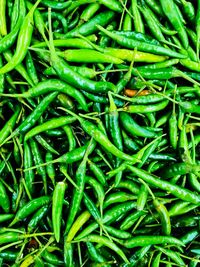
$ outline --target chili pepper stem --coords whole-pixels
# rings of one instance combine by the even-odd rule
[[[0,252],[9,248],[13,246],[15,246],[21,244],[23,241],[20,240],[20,241],[13,242],[4,246],[3,245],[0,249]]]
[[[64,174],[66,178],[76,189],[80,191],[80,189],[70,176],[68,174],[66,170],[65,166],[61,166],[60,168],[62,173]]]
[[[48,235],[53,236],[53,233],[51,232],[41,232],[43,233],[39,233],[27,234],[23,235],[25,239],[26,238],[35,237],[40,236],[44,236]]]
[[[199,84],[196,80],[193,79],[183,72],[177,69],[174,69],[173,71],[174,77],[181,77],[187,80],[196,85],[200,86],[200,82]]]

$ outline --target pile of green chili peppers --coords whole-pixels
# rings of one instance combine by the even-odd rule
[[[29,266],[40,267],[64,266],[69,267],[113,267],[147,267],[200,266],[200,63],[199,59],[200,41],[200,1],[178,0],[37,0],[0,0],[0,266],[25,267]]]

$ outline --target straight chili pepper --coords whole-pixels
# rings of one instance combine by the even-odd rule
[[[86,179],[85,177],[87,160],[88,159],[88,155],[93,151],[94,147],[93,144],[92,146],[93,141],[92,139],[90,143],[89,143],[87,148],[83,159],[76,172],[76,183],[78,187],[78,190],[75,190],[73,196],[73,200],[68,217],[67,221],[66,228],[65,232],[68,233],[74,221],[76,215],[78,211],[84,192],[85,183]]]
[[[52,201],[52,221],[55,237],[56,241],[59,242],[60,240],[60,234],[61,222],[63,203],[65,191],[67,186],[65,182],[58,182],[55,187],[53,194]]]

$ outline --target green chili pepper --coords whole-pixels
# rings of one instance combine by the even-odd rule
[[[166,48],[156,45],[150,44],[146,44],[145,42],[133,40],[134,39],[127,38],[116,34],[112,32],[107,30],[99,25],[97,25],[98,29],[100,30],[117,42],[119,44],[127,48],[134,49],[136,46],[138,50],[141,51],[163,55],[169,56],[177,58],[184,58],[187,57],[183,55]]]
[[[88,5],[83,11],[80,17],[80,19],[84,22],[89,21],[93,16],[100,8],[101,5],[98,3],[92,3]]]
[[[32,194],[35,190],[34,182],[35,180],[35,175],[33,171],[34,170],[30,170],[26,172],[25,172],[24,176],[26,185],[28,190],[29,190],[30,194],[32,195]],[[33,159],[30,147],[28,143],[24,142],[24,167],[25,169],[31,167],[33,164]]]
[[[53,194],[52,201],[52,221],[54,232],[55,238],[58,243],[60,239],[60,234],[61,222],[62,212],[64,196],[66,188],[66,183],[62,182],[58,182],[55,187]]]
[[[105,258],[102,256],[91,242],[86,242],[86,243],[88,250],[89,254],[93,261],[94,260],[96,262],[103,263],[105,262]]]
[[[72,1],[68,1],[64,3],[64,2],[62,3],[58,2],[58,3],[55,1],[43,0],[41,4],[42,4],[53,9],[60,10],[67,8],[72,4]]]
[[[185,245],[189,243],[195,239],[199,234],[199,231],[195,228],[185,234],[180,238],[181,242],[183,242]]]
[[[128,166],[128,167],[133,173],[137,175],[148,183],[149,183],[154,186],[156,186],[163,190],[165,190],[169,192],[179,198],[183,200],[187,199],[187,201],[192,203],[194,204],[198,204],[200,197],[200,196],[187,189],[180,187],[179,186],[170,184],[169,182],[158,179],[151,175],[147,172],[143,170],[137,169],[136,167],[132,166]]]
[[[185,49],[189,48],[188,47],[188,39],[186,31],[181,20],[177,11],[175,3],[171,0],[163,1],[165,0],[160,0],[160,3],[162,7],[164,13],[167,17],[174,28],[177,32],[182,42]]]
[[[61,127],[69,123],[71,123],[75,121],[76,119],[73,117],[58,117],[60,118],[55,118],[50,120],[46,122],[41,125],[36,126],[36,127],[31,129],[30,131],[26,133],[25,137],[25,141],[26,141],[36,135],[47,130]]]
[[[85,177],[86,170],[86,166],[88,155],[94,150],[93,142],[94,141],[90,142],[87,148],[83,159],[76,172],[76,183],[78,187],[78,190],[74,191],[73,200],[71,205],[70,210],[67,221],[66,228],[65,232],[67,233],[71,227],[72,225],[79,208],[84,192],[85,182],[86,178]]]
[[[44,205],[49,203],[51,199],[49,196],[42,196],[29,201],[26,205],[19,209],[16,214],[14,219],[13,220],[10,224],[10,226],[12,226],[19,221],[24,219],[35,211],[40,207]]]
[[[154,15],[153,17],[150,11],[149,13],[149,9],[144,5],[140,5],[142,6],[139,6],[139,9],[143,15],[147,24],[148,24],[148,26],[152,34],[158,41],[163,42],[165,43],[166,41],[162,32],[159,26],[156,21]]]
[[[77,88],[93,92],[105,92],[109,90],[113,90],[114,89],[114,85],[112,83],[108,82],[98,82],[92,81],[83,77],[71,69],[69,65],[62,59],[57,56],[56,53],[55,49],[53,45],[53,40],[52,35],[51,33],[50,44],[50,53],[51,63],[53,67],[56,71],[58,75],[61,79],[70,83],[70,85],[76,86]]]
[[[17,46],[16,51],[11,61],[10,61],[4,66],[0,69],[0,74],[5,73],[12,70],[14,68],[20,63],[21,63],[24,58],[25,57],[29,46],[31,41],[33,29],[33,14],[38,5],[41,0],[38,0],[33,7],[29,12],[24,19],[20,29],[17,42]]]
[[[136,207],[136,203],[132,202],[126,202],[122,204],[115,206],[109,210],[105,212],[102,221],[102,223],[108,225],[117,220],[123,214],[124,216],[127,212]],[[95,222],[84,229],[75,239],[75,240],[79,240],[90,234],[92,232],[97,228],[98,228],[98,223]]]
[[[151,246],[152,245],[147,245],[149,246],[142,247],[142,248],[137,250],[130,258],[129,261],[130,261],[130,265],[131,267],[135,265],[136,264],[140,264],[140,259],[141,261],[144,256],[145,258],[145,254],[150,250]],[[124,265],[123,266],[123,267],[127,267],[127,264],[126,264]]]
[[[6,2],[5,0],[1,0],[0,5],[1,5],[0,20],[0,27],[1,29],[0,34],[3,36],[7,34],[6,18]]]
[[[159,244],[163,244],[167,243],[173,245],[185,246],[184,245],[184,243],[180,240],[176,238],[169,236],[171,237],[165,236],[138,236],[131,238],[121,243],[127,248],[131,248],[139,246],[143,246]]]
[[[12,131],[15,125],[20,112],[20,108],[18,107],[17,107],[15,112],[11,117],[6,123],[0,131],[0,143],[3,143],[5,140],[9,135]]]
[[[144,185],[141,185],[139,194],[137,200],[137,210],[139,211],[143,210],[147,202],[148,195],[148,191]]]
[[[43,251],[42,256],[43,259],[48,262],[54,266],[61,266],[63,265],[63,261],[60,259],[59,258],[57,255],[50,252],[49,253],[47,249]]]
[[[47,108],[52,101],[54,100],[58,93],[57,92],[53,92],[45,97],[38,105],[29,116],[27,116],[25,120],[14,130],[10,136],[1,143],[1,145],[8,140],[20,134],[23,134],[31,128],[36,122]]]
[[[163,11],[159,3],[154,0],[145,0],[145,1],[153,11],[159,15],[163,16],[163,14],[164,16]]]
[[[57,54],[65,59],[66,61],[70,62],[74,62],[93,63],[106,63],[121,64],[123,61],[120,59],[111,55],[105,54],[98,51],[93,50],[89,49],[75,49],[71,50],[69,49],[61,52],[57,52]]]
[[[115,251],[126,263],[130,263],[129,262],[122,250],[117,247],[114,242],[112,242],[107,238],[102,236],[94,235],[89,235],[84,239],[82,241],[90,242],[94,242],[97,243],[102,244],[109,247],[110,249]]]
[[[40,145],[46,150],[52,153],[53,154],[59,155],[59,152],[54,149],[41,135],[36,135],[35,138]]]
[[[46,166],[46,170],[47,174],[51,180],[54,186],[55,186],[55,175],[56,177],[55,169],[53,165],[54,164],[49,164]],[[51,152],[47,152],[45,158],[46,161],[49,162],[47,161],[51,161],[53,160],[53,156]]]
[[[30,77],[34,83],[34,84],[38,84],[39,81],[36,70],[33,60],[33,59],[29,51],[28,52],[26,56],[26,61],[27,71]]]
[[[4,185],[0,180],[0,205],[6,213],[9,213],[10,209],[10,201]]]
[[[24,0],[20,0],[19,5],[19,7],[17,7],[17,11],[19,14],[16,15],[17,20],[12,28],[12,23],[11,26],[11,31],[3,37],[0,41],[0,52],[4,52],[5,51],[12,46],[12,45],[17,37],[17,35],[19,31],[20,27],[25,16],[25,12],[26,12]],[[3,11],[3,9],[0,10]],[[19,11],[20,9],[20,12]]]
[[[107,25],[113,19],[115,15],[116,14],[112,11],[107,10],[95,16],[90,20],[87,22],[86,22],[78,27],[75,28],[69,32],[65,34],[65,38],[68,38],[75,37],[79,34],[86,36],[96,32],[97,30],[96,24],[99,24],[103,26]]]
[[[136,196],[134,195],[123,192],[117,192],[115,193],[109,194],[109,196],[105,198],[103,207],[106,208],[112,204],[117,203],[123,202],[136,199]]]
[[[149,35],[139,32],[133,31],[115,31],[117,30],[113,31],[112,32],[118,35],[126,37],[132,39],[136,39],[134,40],[140,41],[151,44],[156,45],[160,45],[160,42],[157,40],[153,38]]]
[[[158,136],[158,134],[145,128],[146,127],[142,127],[139,125],[137,123],[133,118],[132,116],[125,112],[121,112],[120,115],[120,121],[124,129],[130,133],[131,135],[136,136],[140,136],[149,138],[153,138],[157,136]],[[134,107],[137,109],[137,106]]]
[[[144,23],[143,23],[140,12],[139,12],[137,0],[131,0],[131,7],[133,15],[134,21],[134,27],[136,32],[144,33],[145,31]]]
[[[35,165],[40,165],[44,163],[42,162],[44,162],[40,151],[39,150],[38,144],[37,143],[34,139],[30,139],[30,147],[32,152],[33,158],[33,162],[34,160]],[[37,170],[38,174],[42,177],[43,186],[42,187],[46,195],[47,193],[47,182],[46,171],[45,167],[41,166],[40,166],[36,168],[38,169]],[[29,172],[31,171],[30,169]]]
[[[29,233],[33,232],[36,228],[40,222],[44,217],[47,213],[47,212],[49,209],[49,205],[45,205],[43,206],[37,210],[30,220],[28,224],[28,228],[27,228]]]
[[[70,111],[69,110],[67,111],[70,115],[71,114],[77,118],[84,130],[91,136],[99,143],[104,147],[110,152],[116,156],[120,157],[118,158],[124,159],[130,161],[136,161],[138,160],[133,157],[135,156],[131,156],[127,155],[121,151],[111,143],[111,141],[106,137],[102,131],[97,128],[94,124],[89,121],[84,119],[81,117],[76,115]]]
[[[142,216],[146,214],[146,212],[142,211],[136,211],[131,214],[132,215],[127,216],[121,224],[120,227],[121,230],[127,230],[131,227],[132,227],[134,223],[136,223],[137,220]]]
[[[15,94],[11,96],[14,97],[26,97],[24,98],[30,97],[34,97],[42,95],[52,91],[54,92],[55,91],[64,93],[76,99],[82,107],[83,109],[87,111],[88,107],[83,95],[79,91],[65,83],[57,79],[52,79],[45,81],[38,83],[38,84],[22,94]]]
[[[131,17],[127,12],[124,17],[124,19],[122,29],[124,31],[131,31],[133,26],[132,23],[132,18]]]
[[[164,172],[162,169],[162,177],[165,178],[170,178],[174,176],[175,175],[185,175],[183,174],[198,172],[200,169],[198,165],[194,165],[186,163],[176,163],[172,165],[167,169],[165,168]]]

